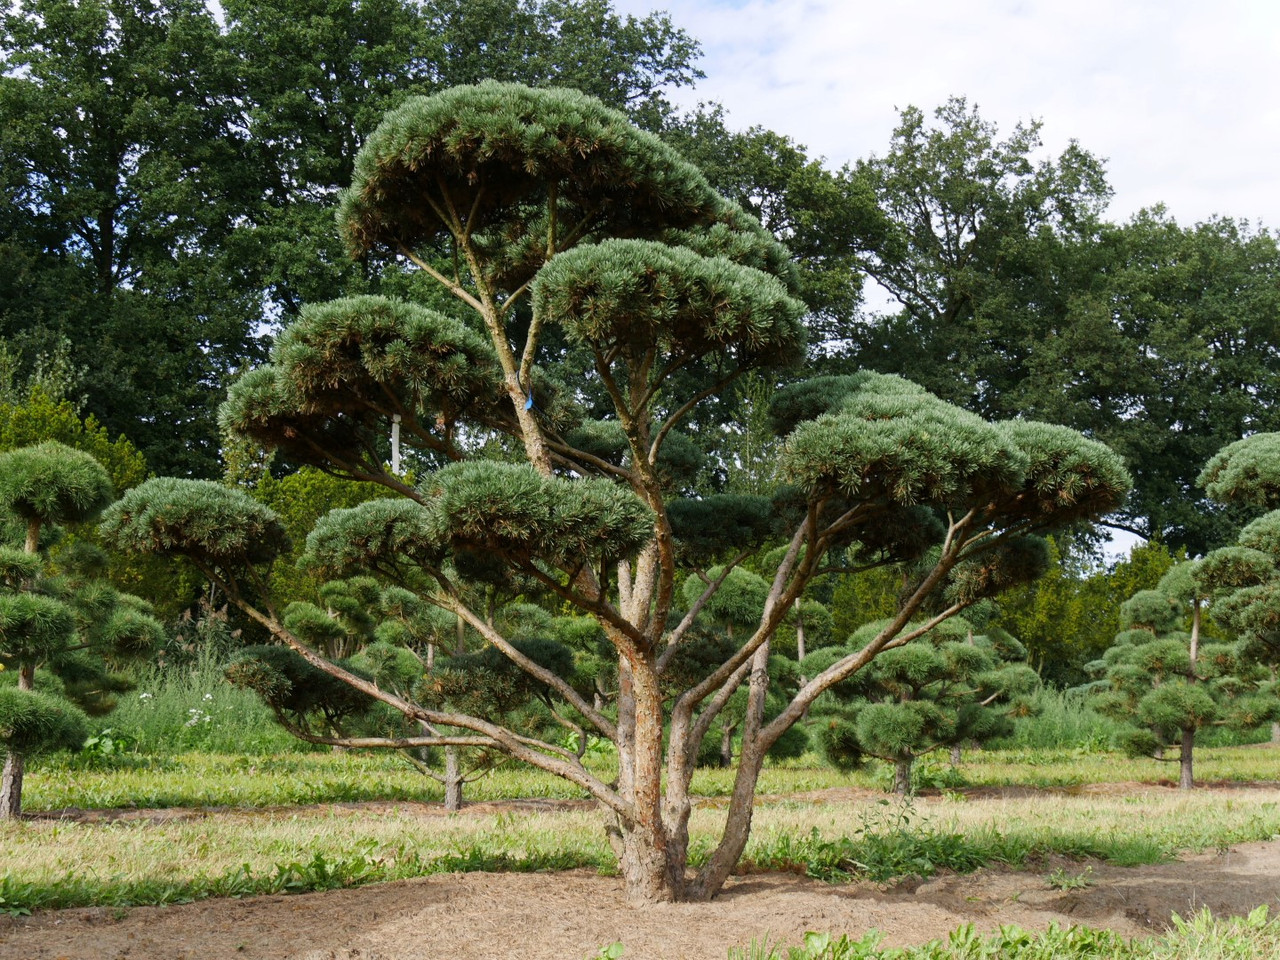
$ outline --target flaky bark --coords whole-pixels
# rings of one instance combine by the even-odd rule
[[[1180,764],[1179,789],[1189,790],[1194,787],[1193,760],[1195,727],[1185,727],[1182,731],[1179,762]],[[1201,620],[1201,604],[1198,596],[1193,602],[1192,625],[1189,646],[1190,669],[1188,679],[1193,685],[1199,681],[1197,665],[1199,639]]]
[[[0,781],[0,820],[18,818],[21,814],[21,798],[24,776],[24,758],[19,752],[9,751],[6,756]]]

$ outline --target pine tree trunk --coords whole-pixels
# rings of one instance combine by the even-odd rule
[[[758,737],[762,724],[765,696],[769,684],[768,671],[769,643],[763,643],[752,659],[747,714],[744,722],[739,760],[722,839],[689,888],[689,899],[695,901],[709,900],[718,893],[742,855],[749,837],[754,809],[755,793],[767,748]]]
[[[797,602],[797,624],[796,628],[797,640],[797,663],[802,662],[807,655],[807,643],[803,615]],[[801,722],[808,722],[809,710],[807,706],[802,712]],[[809,680],[801,673],[799,677],[799,686],[804,687]]]
[[[460,771],[459,754],[459,748],[455,746],[445,746],[444,795],[444,805],[446,813],[457,813],[462,808],[464,781]]]
[[[0,781],[0,820],[19,818],[21,814],[21,797],[24,774],[24,757],[19,753],[10,751],[6,756]]]
[[[733,746],[734,726],[727,723],[723,727],[720,748],[720,764],[722,768],[728,768],[732,766],[733,762]]]
[[[664,699],[658,676],[652,661],[642,658],[622,661],[619,730],[620,791],[631,801],[634,814],[631,822],[622,826],[620,866],[628,902],[635,904],[682,901],[686,894],[687,843],[678,833],[669,833],[662,814],[663,799],[662,780],[663,765]]]
[[[23,784],[25,769],[24,755],[16,751],[8,751],[0,778],[0,820],[18,818],[21,814]],[[23,665],[19,670],[17,686],[19,690],[34,690],[34,666]]]
[[[896,795],[905,797],[911,795],[911,776],[914,758],[909,756],[905,758],[900,758],[895,762],[893,791]]]
[[[1182,731],[1180,753],[1180,770],[1179,789],[1188,790],[1194,788],[1193,767],[1193,757],[1195,728],[1185,726]],[[1195,684],[1200,680],[1197,667],[1200,625],[1200,602],[1198,596],[1193,603],[1192,625],[1189,646],[1190,673],[1189,682]]]
[[[654,827],[637,825],[623,834],[623,854],[619,866],[624,881],[626,900],[633,905],[683,901],[686,895],[685,868],[685,852],[672,843],[659,822]]]
[[[1180,759],[1180,772],[1179,789],[1188,790],[1194,788],[1193,768],[1194,728],[1184,728],[1182,732]]]
[[[962,760],[962,748],[960,744],[956,743],[951,746],[950,751],[950,765],[954,767],[958,766]]]

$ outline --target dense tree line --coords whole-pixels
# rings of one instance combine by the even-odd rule
[[[129,436],[156,472],[211,478],[221,471],[215,411],[234,375],[264,360],[269,330],[307,303],[392,282],[346,257],[333,226],[331,205],[338,189],[349,183],[355,150],[384,112],[405,97],[487,77],[580,87],[653,126],[671,113],[664,92],[696,79],[697,43],[662,15],[619,18],[605,2],[490,0],[483,2],[385,0],[224,3],[221,20],[199,0],[22,0],[5,5],[0,21],[0,260],[0,336],[28,370],[67,343],[90,411],[111,434]]]
[[[278,450],[268,477],[260,438],[221,435],[215,414],[231,383],[267,361],[275,333],[297,323],[308,305],[368,294],[412,299],[483,335],[485,324],[392,244],[343,242],[333,208],[354,177],[357,152],[386,112],[412,97],[486,79],[579,88],[659,137],[702,171],[709,184],[786,246],[788,292],[802,303],[808,366],[838,385],[868,369],[903,376],[986,420],[1032,419],[1064,424],[1119,451],[1134,478],[1133,494],[1104,520],[1156,543],[1113,571],[1096,570],[1086,529],[1054,542],[1046,579],[1007,592],[999,622],[1022,641],[1045,680],[1075,683],[1116,633],[1120,600],[1156,584],[1175,558],[1229,544],[1251,512],[1239,503],[1208,501],[1195,481],[1210,454],[1243,435],[1276,429],[1280,256],[1272,233],[1226,216],[1184,228],[1160,208],[1112,224],[1105,164],[1078,144],[1045,158],[1034,121],[1002,133],[961,98],[931,113],[908,107],[883,152],[835,170],[780,132],[735,131],[716,104],[680,115],[667,96],[698,79],[698,43],[663,14],[619,18],[605,0],[281,0],[222,3],[217,14],[194,0],[19,0],[5,5],[0,34],[0,392],[0,450],[52,438],[89,450],[107,464],[119,493],[151,473],[195,478],[228,475],[284,514],[296,542],[272,573],[274,593],[315,604],[324,579],[295,565],[307,528],[330,507],[364,503],[371,488],[301,471],[302,451]],[[784,447],[768,406],[793,372],[749,364],[684,414],[687,428],[665,438],[662,471],[683,492],[753,498],[776,489]],[[846,583],[815,576],[802,602],[829,604],[835,645],[901,607],[901,573],[873,571]],[[567,385],[540,372],[582,361],[582,344],[555,326],[541,331],[536,362],[517,365],[518,388],[534,419],[561,416]],[[585,377],[573,384],[589,418],[562,441],[619,470],[627,467],[627,439],[603,381]],[[188,567],[179,586],[154,562],[114,558],[113,577],[173,608],[196,595],[200,579]],[[440,274],[460,270],[456,237],[413,252]],[[418,445],[407,468],[422,475],[450,459],[448,449]],[[698,395],[706,371],[674,370],[667,390]],[[509,322],[515,343],[530,334],[531,308],[517,296]],[[731,556],[695,556],[684,547],[681,574]],[[389,458],[387,434],[370,431],[370,456]],[[718,725],[728,752],[738,721]]]
[[[404,270],[347,257],[332,222],[332,202],[352,175],[352,157],[384,112],[409,96],[488,78],[581,88],[669,141],[788,246],[799,267],[812,360],[835,374],[865,368],[902,374],[986,417],[1030,416],[1070,425],[1112,445],[1126,457],[1136,490],[1110,523],[1196,554],[1224,541],[1243,521],[1238,511],[1206,502],[1193,480],[1212,452],[1250,431],[1275,429],[1280,257],[1272,234],[1226,216],[1185,228],[1158,208],[1119,225],[1104,218],[1110,194],[1103,163],[1079,144],[1043,160],[1037,122],[1021,124],[1004,136],[962,98],[934,111],[906,108],[886,150],[835,171],[786,136],[762,129],[734,131],[714,104],[683,116],[670,107],[669,92],[698,80],[698,43],[666,16],[620,17],[605,0],[486,0],[224,3],[219,17],[195,0],[23,0],[7,6],[1,29],[0,251],[8,268],[0,279],[0,338],[25,371],[65,350],[90,411],[111,435],[127,435],[158,473],[213,477],[222,471],[215,409],[231,380],[265,358],[271,332],[310,302],[367,291],[439,298]],[[700,415],[730,449],[744,434],[741,409],[749,381]],[[868,284],[889,295],[893,307],[867,309],[861,295]],[[711,469],[728,484],[739,450]]]

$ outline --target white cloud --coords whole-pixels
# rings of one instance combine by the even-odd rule
[[[1045,144],[1056,153],[1072,138],[1107,160],[1117,219],[1161,201],[1186,225],[1217,213],[1280,225],[1280,110],[1276,63],[1280,63],[1280,5],[1266,0],[1221,0],[1213,4],[1183,0],[970,0],[883,0],[873,3],[833,0],[657,1],[704,46],[707,77],[684,101],[721,101],[735,126],[762,125],[793,137],[835,166],[886,149],[898,108],[913,104],[928,110],[954,94],[965,96],[1004,130],[1033,117],[1043,119]],[[656,5],[638,0],[614,0],[619,12],[646,14]]]

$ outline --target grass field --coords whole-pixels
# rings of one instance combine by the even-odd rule
[[[107,821],[46,817],[1,826],[0,909],[18,910],[81,904],[162,903],[204,896],[329,887],[461,869],[553,869],[582,866],[610,871],[614,863],[595,810],[584,804],[537,813],[500,811],[459,817],[425,816],[417,803],[439,803],[438,787],[390,755],[295,753],[256,757],[195,753],[153,758],[128,755],[99,770],[80,762],[45,762],[28,774],[27,810],[203,807],[203,815]],[[745,867],[799,870],[830,880],[848,877],[847,863],[856,862],[874,879],[996,862],[1020,865],[1050,854],[1100,858],[1123,864],[1158,862],[1183,850],[1205,850],[1280,835],[1280,791],[1268,789],[1180,792],[1158,784],[1166,770],[1154,762],[1076,751],[972,753],[950,777],[973,786],[931,792],[904,805],[873,791],[883,775],[873,769],[849,778],[824,767],[791,764],[766,771]],[[1204,749],[1199,768],[1206,779],[1255,783],[1280,781],[1280,746]],[[521,798],[582,799],[582,792],[548,775],[512,767],[497,771],[468,790],[471,802]],[[704,857],[724,819],[719,800],[730,788],[728,771],[701,771],[695,789],[704,798],[692,821],[692,858]],[[357,801],[415,801],[414,806],[336,807]],[[1107,783],[1126,783],[1122,791],[1107,791]]]

